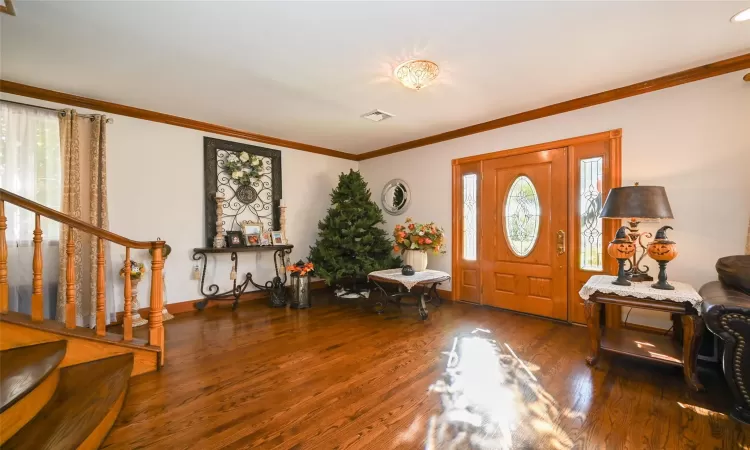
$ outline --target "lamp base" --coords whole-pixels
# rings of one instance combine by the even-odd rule
[[[653,277],[645,273],[640,272],[642,273],[630,274],[630,280],[634,282],[651,281],[655,280],[654,279]]]

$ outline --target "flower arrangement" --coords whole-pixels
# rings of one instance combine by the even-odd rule
[[[130,276],[131,280],[140,280],[146,272],[146,268],[144,264],[136,262],[131,260],[130,263]],[[122,267],[119,273],[120,277],[125,278],[125,269],[126,268]]]
[[[244,186],[250,185],[253,179],[257,179],[263,170],[263,162],[261,157],[255,155],[251,155],[246,152],[241,152],[238,157],[234,152],[229,155],[225,163],[225,169],[238,184]]]
[[[446,252],[440,250],[444,243],[444,234],[443,229],[432,222],[424,224],[413,222],[412,218],[407,218],[405,226],[400,224],[395,226],[393,234],[395,241],[393,248],[394,252],[402,252],[405,250],[419,250],[424,251],[431,250],[435,254]]]
[[[294,275],[300,276],[304,276],[313,271],[315,266],[311,262],[305,263],[301,260],[293,265],[288,266],[287,269],[289,271]]]

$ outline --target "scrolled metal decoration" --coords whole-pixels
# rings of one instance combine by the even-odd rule
[[[258,194],[252,186],[239,186],[236,191],[237,199],[242,203],[246,205],[250,205],[258,199]]]
[[[267,230],[278,230],[280,217],[279,202],[282,197],[281,168],[281,151],[208,137],[204,137],[204,163],[205,205],[205,234],[207,238],[215,237],[217,217],[216,213],[215,192],[224,194],[223,209],[223,216],[219,219],[227,231],[240,228],[240,222],[247,220],[263,223]],[[239,185],[227,168],[227,159],[231,155],[238,155],[245,152],[262,160],[262,168],[256,177]]]

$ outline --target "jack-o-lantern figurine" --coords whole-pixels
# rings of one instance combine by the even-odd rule
[[[628,236],[627,231],[627,227],[623,226],[617,232],[614,240],[610,242],[607,248],[608,254],[612,257],[618,260],[618,273],[617,278],[612,284],[624,286],[630,286],[631,284],[627,277],[624,267],[625,261],[631,258],[635,253],[635,244]]]
[[[674,229],[670,226],[664,226],[657,231],[655,239],[648,245],[648,254],[652,259],[656,260],[659,266],[658,282],[651,285],[654,289],[674,290],[674,286],[667,283],[666,265],[678,255],[676,243],[667,238],[666,233],[666,229]]]

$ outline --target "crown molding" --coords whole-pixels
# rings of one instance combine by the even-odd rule
[[[500,128],[648,93],[729,73],[750,68],[750,53],[634,84],[578,98],[446,132],[402,143],[360,154],[354,154],[258,134],[214,124],[148,110],[55,91],[0,79],[0,92],[17,95],[151,121],[232,137],[354,161],[361,161],[404,151]]]
[[[394,145],[358,155],[360,161],[395,153],[471,135],[576,110],[652,92],[733,72],[750,68],[750,53],[742,55],[638,83],[582,97],[481,123],[423,138],[418,139]]]
[[[105,101],[64,93],[5,80],[0,80],[0,92],[18,95],[58,103],[156,122],[253,141],[259,143],[263,143],[350,160],[357,160],[357,155],[340,151],[258,134],[214,124],[148,110]]]

